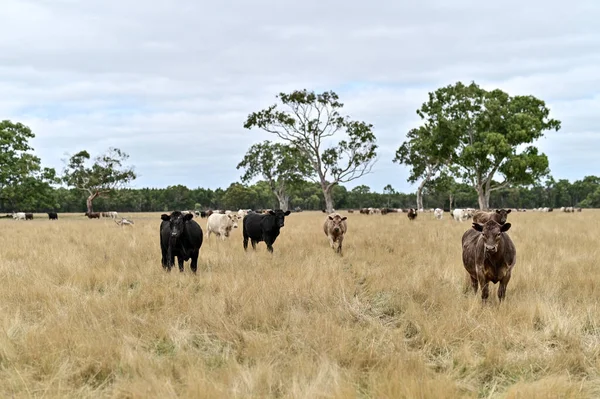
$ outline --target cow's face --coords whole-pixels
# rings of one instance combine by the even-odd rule
[[[492,220],[491,220],[482,225],[478,223],[473,223],[473,228],[478,231],[482,233],[482,237],[484,242],[485,250],[491,253],[497,252],[500,240],[502,233],[508,231],[512,225],[510,223],[500,224]]]
[[[331,228],[334,233],[340,233],[342,230],[341,225],[342,227],[342,222],[346,220],[347,218],[346,216],[342,217],[338,215],[333,216],[329,215],[331,216],[328,216],[332,228]]]
[[[269,211],[269,215],[275,216],[276,222],[276,223],[279,228],[284,227],[284,220],[286,215],[287,217],[290,213],[290,211],[283,212],[281,209],[279,209],[272,211],[274,210]]]
[[[506,223],[507,217],[507,216],[511,211],[511,209],[505,210],[507,209],[498,209],[494,212],[496,212],[496,214],[500,215],[500,219],[499,223],[502,224]]]
[[[161,215],[161,219],[167,221],[168,219],[171,232],[171,238],[175,239],[181,236],[185,226],[185,222],[192,219],[193,215],[189,213],[185,215],[178,211],[173,211],[170,216],[165,214]]]
[[[235,214],[231,213],[227,215],[229,220],[228,221],[228,225],[232,227],[233,228],[238,228],[238,216]]]

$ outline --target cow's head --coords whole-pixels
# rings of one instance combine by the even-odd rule
[[[171,238],[176,238],[180,237],[184,229],[185,223],[193,218],[193,215],[188,213],[184,215],[179,211],[174,211],[170,215],[162,214],[160,218],[164,221],[169,221],[169,224],[171,232]]]
[[[335,233],[337,233],[341,232],[341,226],[343,221],[347,220],[347,216],[335,215],[329,215],[328,218],[330,222],[331,226],[331,230]]]
[[[240,218],[237,214],[231,213],[227,215],[228,219],[228,226],[230,226],[233,228],[238,228],[238,219]]]
[[[482,237],[484,242],[486,252],[487,251],[493,253],[497,252],[500,240],[502,233],[508,231],[512,225],[509,223],[500,224],[492,220],[488,220],[485,224],[473,223],[472,228],[482,233]]]
[[[274,217],[275,215],[276,223],[279,228],[284,227],[284,222],[285,216],[289,216],[290,212],[289,210],[284,212],[280,209],[275,209],[277,210],[271,210],[267,212]]]
[[[499,223],[502,224],[506,223],[507,217],[507,216],[511,211],[511,209],[505,210],[507,209],[496,209],[496,214],[500,215],[500,219]]]

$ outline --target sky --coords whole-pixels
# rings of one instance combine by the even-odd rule
[[[512,95],[531,94],[545,101],[553,117],[562,121],[562,130],[550,132],[536,144],[549,157],[552,176],[574,180],[600,173],[600,2],[593,0],[564,1],[542,0],[490,2],[459,0],[402,1],[308,0],[297,2],[268,0],[212,2],[193,0],[2,0],[0,19],[0,118],[25,123],[37,134],[31,143],[43,164],[61,171],[68,156],[84,149],[96,156],[114,145],[129,154],[138,176],[132,187],[163,187],[180,184],[190,187],[225,188],[243,174],[235,168],[251,145],[276,136],[242,127],[248,115],[276,103],[276,94],[299,89],[336,91],[344,105],[343,114],[373,124],[379,147],[378,158],[371,174],[344,185],[349,188],[364,184],[379,192],[388,184],[404,193],[416,188],[407,182],[409,168],[391,162],[406,133],[421,123],[416,113],[429,92],[458,81],[475,82],[487,89],[499,88]]]

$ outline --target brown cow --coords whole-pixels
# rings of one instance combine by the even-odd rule
[[[482,290],[482,303],[486,302],[489,295],[489,282],[496,283],[500,282],[497,294],[500,302],[504,299],[507,285],[511,277],[511,273],[516,261],[516,248],[506,232],[511,228],[511,223],[500,224],[493,220],[488,220],[485,224],[473,223],[471,228],[462,235],[462,252],[463,264],[470,277],[473,290],[476,294],[479,284]]]
[[[342,216],[337,213],[331,213],[325,220],[323,227],[324,233],[328,236],[331,248],[335,249],[334,243],[337,242],[338,246],[336,252],[340,254],[342,253],[342,244],[344,236],[347,231],[347,216]]]
[[[473,218],[473,222],[481,224],[485,224],[489,220],[493,220],[502,225],[502,224],[506,223],[508,213],[511,213],[511,209],[495,209],[497,210],[488,212],[479,210],[474,213]]]
[[[413,220],[417,217],[417,212],[414,208],[410,208],[408,211],[407,217],[412,221]]]
[[[87,212],[83,215],[86,216],[90,219],[96,218],[100,219],[101,215],[101,213],[99,212]]]

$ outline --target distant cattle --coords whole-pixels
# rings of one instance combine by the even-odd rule
[[[13,213],[13,215],[12,215],[14,220],[26,220],[26,214],[23,212],[16,212],[18,213]]]
[[[493,220],[488,220],[485,224],[473,223],[471,228],[462,235],[462,254],[463,264],[470,277],[472,289],[477,293],[478,286],[481,286],[482,294],[482,301],[486,302],[489,295],[489,282],[496,283],[500,282],[497,294],[500,302],[504,299],[507,285],[511,277],[512,270],[516,262],[516,247],[506,232],[510,229],[511,223],[500,224]]]
[[[48,212],[47,215],[48,213],[49,220],[58,220],[58,216],[56,212]]]
[[[86,216],[90,219],[100,219],[101,217],[101,213],[99,212],[87,212],[83,215]]]
[[[413,220],[417,217],[417,212],[414,208],[410,208],[408,211],[407,215],[408,219],[412,221]]]
[[[233,228],[238,228],[238,217],[235,213],[226,214],[222,214],[214,213],[208,217],[207,224],[207,238],[210,238],[211,233],[213,233],[218,237],[219,237],[223,240],[228,237],[229,237],[230,233]]]
[[[160,235],[160,243],[162,255],[161,262],[164,269],[170,272],[174,264],[176,255],[178,259],[178,264],[180,272],[184,272],[184,261],[191,260],[190,268],[194,274],[197,270],[197,262],[200,250],[203,240],[203,233],[199,224],[193,220],[193,214],[189,213],[185,215],[178,211],[174,211],[170,215],[164,214],[161,215]]]
[[[273,244],[280,233],[280,230],[284,225],[285,216],[290,214],[289,210],[285,212],[279,209],[274,211],[272,210],[265,214],[259,214],[251,213],[245,216],[243,220],[243,242],[244,250],[247,250],[249,238],[251,240],[252,248],[256,250],[256,243],[263,241],[266,243],[268,251],[272,253],[273,251]]]
[[[337,213],[332,213],[326,218],[323,226],[325,234],[328,238],[332,249],[336,249],[336,252],[342,254],[342,245],[344,237],[347,231],[347,216],[342,216]],[[335,243],[337,243],[337,250],[335,247]]]
[[[494,211],[487,212],[485,211],[476,211],[473,216],[473,222],[481,224],[485,224],[489,220],[495,220],[498,224],[503,224],[506,222],[508,213],[511,213],[511,209],[497,209]]]
[[[470,217],[469,212],[466,210],[458,208],[457,208],[452,211],[452,215],[454,219],[455,220],[461,222],[468,220]]]
[[[247,215],[251,210],[249,209],[239,209],[237,213],[238,219],[243,219],[243,217]]]
[[[121,218],[121,220],[115,220],[115,223],[121,227],[126,226],[130,226],[134,225],[134,222],[125,218]]]
[[[434,217],[439,220],[441,220],[443,217],[443,210],[439,208],[436,208],[434,211]]]
[[[574,209],[576,209],[576,212],[582,212],[582,208],[579,207]]]
[[[33,213],[25,213],[25,220],[33,220]]]
[[[348,209],[348,213],[354,213],[354,210],[350,209],[349,211]]]

